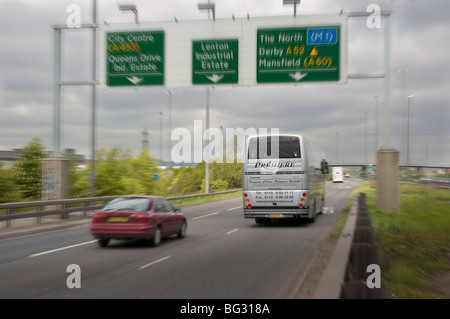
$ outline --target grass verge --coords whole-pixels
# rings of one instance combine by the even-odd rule
[[[338,236],[342,230],[340,223],[344,224],[354,198],[359,192],[366,193],[366,202],[371,215],[372,223],[376,233],[376,238],[379,254],[380,266],[382,270],[382,279],[385,284],[389,298],[410,299],[446,298],[436,287],[435,277],[450,272],[450,203],[450,191],[441,189],[432,189],[418,185],[400,184],[400,211],[384,211],[376,208],[376,190],[373,182],[362,181],[355,189],[346,211],[337,223],[329,237]]]

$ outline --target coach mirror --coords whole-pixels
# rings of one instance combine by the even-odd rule
[[[323,159],[321,162],[321,168],[322,172],[324,175],[329,173],[328,161],[327,163],[327,161]]]

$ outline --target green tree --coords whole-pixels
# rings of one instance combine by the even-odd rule
[[[69,198],[77,198],[90,197],[90,180],[88,179],[88,175],[90,172],[87,167],[81,170],[78,169],[78,165],[74,162],[72,158],[69,158],[70,162],[69,165],[70,169],[69,174]]]
[[[205,162],[189,167],[184,167],[177,169],[176,168],[177,174],[170,186],[170,190],[168,191],[168,195],[177,196],[177,195],[194,194],[204,191],[205,169]]]
[[[140,194],[154,194],[154,185],[153,174],[158,173],[157,162],[155,158],[151,155],[148,149],[143,149],[137,158],[131,158],[128,168],[128,173],[124,181],[126,185],[126,189],[127,193]]]
[[[224,191],[228,189],[236,189],[242,187],[242,163],[217,163],[215,162],[210,164],[210,191]]]
[[[35,137],[25,146],[20,154],[19,154],[17,162],[13,166],[14,177],[21,199],[26,201],[41,200],[42,176],[42,160],[48,156],[48,152],[39,138]]]
[[[96,196],[104,196],[121,195],[126,193],[126,184],[124,178],[127,176],[128,168],[131,158],[129,150],[124,150],[119,147],[112,147],[111,149],[101,148],[96,151],[96,168],[95,170]]]
[[[5,169],[1,167],[1,162],[0,165],[0,203],[13,202],[21,200],[18,192],[17,189],[17,185],[15,184],[14,175],[12,169]]]

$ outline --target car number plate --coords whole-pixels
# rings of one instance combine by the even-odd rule
[[[126,216],[112,216],[108,217],[108,222],[128,222],[128,217]]]
[[[270,214],[269,217],[272,218],[282,218],[285,216],[282,214]]]

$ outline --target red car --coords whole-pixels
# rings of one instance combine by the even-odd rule
[[[171,235],[176,235],[180,238],[184,238],[186,234],[187,222],[185,216],[179,209],[175,209],[169,201],[164,198],[155,196],[129,195],[122,196],[111,201],[100,211],[92,217],[91,233],[98,241],[100,247],[106,247],[111,239],[140,239],[149,240],[153,246],[158,246],[162,238]]]

